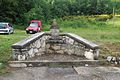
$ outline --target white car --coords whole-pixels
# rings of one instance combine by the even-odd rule
[[[13,27],[10,23],[4,22],[0,22],[0,33],[3,33],[10,34],[14,33],[14,31]]]

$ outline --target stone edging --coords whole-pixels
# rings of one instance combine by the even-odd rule
[[[45,33],[46,32],[40,32],[42,33],[38,33],[31,35],[33,36],[29,36],[29,37],[22,40],[12,45],[11,47],[15,49],[21,49],[32,43],[36,40],[43,36]]]
[[[16,43],[11,46],[13,51],[13,59],[16,60],[25,60],[35,56],[35,55],[39,55],[47,53],[51,52],[49,53],[51,53],[55,52],[63,54],[63,53],[67,53],[71,55],[72,54],[80,55],[84,55],[85,51],[86,51],[87,54],[93,54],[94,60],[95,58],[97,59],[99,55],[99,46],[79,36],[71,33],[60,33],[59,36],[61,37],[61,41],[65,42],[65,44],[59,44],[61,43],[53,44],[53,43],[51,44],[47,43],[47,39],[48,41],[51,36],[51,34],[46,32],[39,32],[41,33],[32,34],[34,35],[30,36],[29,37],[22,40]],[[93,52],[88,52],[91,50]],[[49,49],[52,48],[54,49]]]

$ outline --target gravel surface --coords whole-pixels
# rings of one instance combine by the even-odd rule
[[[116,67],[78,67],[75,69],[71,67],[72,68],[56,68],[40,67],[33,67],[35,68],[30,67],[28,68],[18,68],[11,71],[10,73],[3,76],[0,76],[0,80],[120,80],[120,68]]]
[[[70,55],[66,54],[62,54],[56,53],[58,54],[43,54],[39,56],[38,55],[28,60],[51,60],[56,61],[54,60],[58,61],[62,61],[75,60],[82,60],[86,58],[82,56]]]

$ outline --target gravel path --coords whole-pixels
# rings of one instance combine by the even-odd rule
[[[12,70],[11,73],[7,74],[3,76],[0,76],[0,80],[120,80],[120,68],[114,67],[78,67],[74,69],[75,68],[55,68],[41,67],[37,67],[31,68],[33,67],[29,68],[31,67],[27,68],[21,68]]]

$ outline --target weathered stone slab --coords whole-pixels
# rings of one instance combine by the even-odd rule
[[[93,49],[99,48],[99,46],[95,44],[94,43],[87,40],[77,35],[70,33],[66,33],[63,35],[65,35],[81,43]]]
[[[20,67],[26,67],[28,66],[24,63],[20,63],[14,64],[15,63],[11,64],[13,63],[9,64],[10,67],[17,67],[15,68]]]
[[[15,49],[24,48],[25,46],[30,44],[44,35],[45,32],[40,32],[42,33],[37,33],[31,36],[30,36],[27,38],[23,40],[21,40],[21,41],[16,43],[11,46],[11,47]]]
[[[90,69],[89,67],[73,67],[74,69],[77,73],[77,74],[82,75],[86,75],[95,74],[96,73],[94,69]]]
[[[82,66],[86,66],[87,63],[87,66],[91,67],[94,66],[98,66],[102,65],[103,67],[103,63],[107,61],[92,60],[75,60],[69,61],[71,60],[67,61],[56,61],[46,60],[42,60],[40,61],[10,61],[9,64],[19,64],[23,63],[27,65],[27,67],[31,67],[32,64],[32,67],[40,67],[44,66],[49,67],[64,67],[77,66],[75,67]]]

